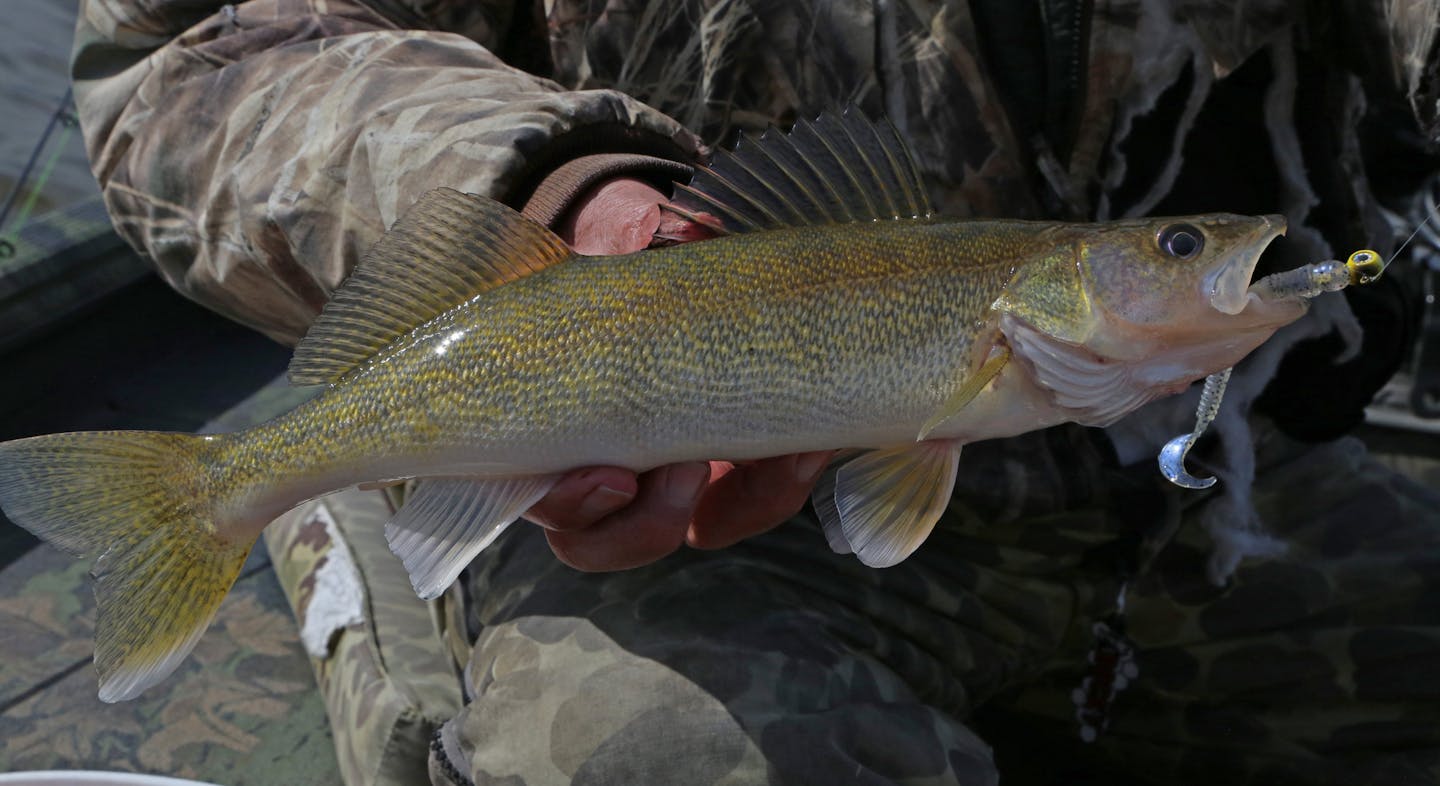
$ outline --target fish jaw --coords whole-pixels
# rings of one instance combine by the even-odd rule
[[[1247,289],[1260,255],[1274,238],[1285,233],[1286,227],[1285,219],[1280,216],[1268,215],[1261,217],[1263,223],[1254,229],[1250,237],[1235,246],[1232,252],[1222,258],[1219,264],[1202,279],[1202,286],[1210,304],[1215,310],[1228,315],[1241,314],[1249,304]]]
[[[1233,316],[1247,315],[1253,320],[1264,322],[1278,320],[1277,327],[1300,317],[1305,312],[1306,302],[1298,299],[1264,299],[1252,289],[1251,281],[1261,254],[1275,238],[1286,233],[1286,221],[1283,216],[1268,215],[1261,217],[1265,222],[1264,226],[1258,227],[1249,241],[1237,247],[1229,257],[1204,278],[1203,285],[1211,307],[1222,314]]]

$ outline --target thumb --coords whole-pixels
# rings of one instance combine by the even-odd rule
[[[559,225],[559,235],[578,253],[589,255],[629,253],[649,247],[661,222],[660,204],[669,200],[664,194],[644,180],[620,176],[600,183],[578,198]]]

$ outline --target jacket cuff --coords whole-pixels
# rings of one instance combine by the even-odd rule
[[[650,155],[625,153],[607,153],[580,156],[565,162],[552,170],[540,181],[524,204],[521,213],[529,218],[552,228],[557,226],[576,200],[599,183],[617,177],[631,177],[649,180],[663,190],[667,190],[673,181],[687,181],[694,170],[689,164]]]

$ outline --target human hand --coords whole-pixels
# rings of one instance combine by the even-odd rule
[[[561,222],[558,235],[578,253],[589,255],[620,254],[647,249],[659,238],[672,243],[702,239],[714,236],[710,230],[660,209],[660,205],[670,200],[648,182],[637,178],[618,177],[601,183],[582,196]]]
[[[772,528],[798,512],[833,452],[824,451],[778,457],[737,465],[726,462],[694,462],[669,465],[640,474],[618,467],[585,467],[566,474],[525,516],[544,527],[552,552],[567,565],[586,571],[620,570],[647,564],[668,555],[684,543],[702,549],[719,549]],[[562,222],[559,233],[579,254],[625,254],[649,247],[657,235],[680,242],[709,236],[708,231],[659,209],[668,198],[644,180],[620,177],[592,188]]]

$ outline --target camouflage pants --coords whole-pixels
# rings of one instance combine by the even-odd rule
[[[968,449],[955,502],[928,543],[903,565],[878,572],[830,552],[814,524],[800,520],[722,552],[685,551],[644,569],[590,576],[559,565],[534,527],[515,527],[471,569],[469,620],[477,638],[465,673],[469,704],[437,734],[430,765],[436,781],[487,784],[998,783],[1075,784],[1434,784],[1440,773],[1440,497],[1381,468],[1350,440],[1309,448],[1273,438],[1262,452],[1256,502],[1270,532],[1290,542],[1287,556],[1244,567],[1224,589],[1205,580],[1208,539],[1193,520],[1204,497],[1160,488],[1150,467],[1108,468],[1103,446],[1076,427]],[[1110,706],[1108,727],[1093,744],[1080,742],[1072,694],[1088,673],[1093,623],[1112,613],[1123,576],[1131,572],[1127,619],[1139,676]]]

